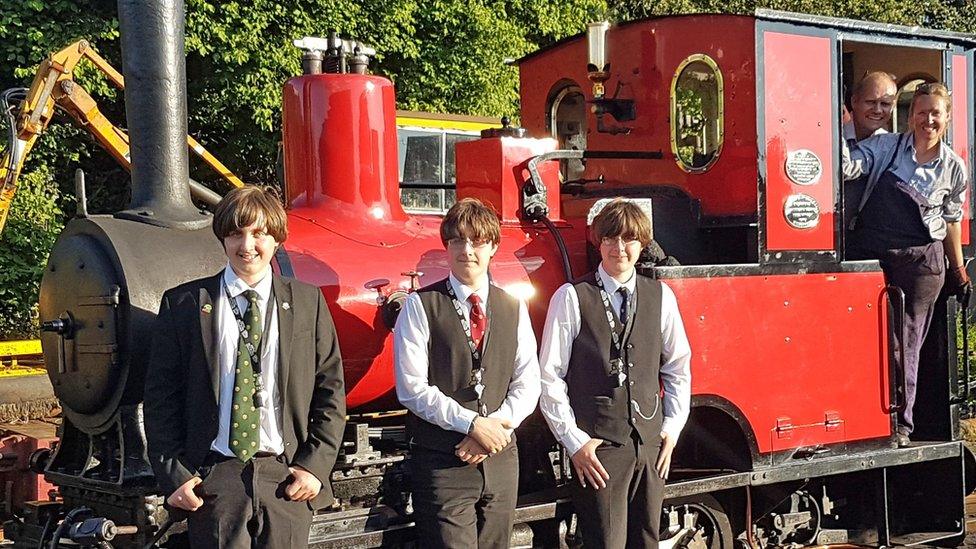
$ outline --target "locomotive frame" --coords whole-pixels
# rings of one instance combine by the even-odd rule
[[[952,145],[967,162],[973,158],[973,36],[758,10],[753,17],[710,15],[657,18],[621,25],[609,33],[612,97],[586,95],[585,45],[581,37],[569,38],[520,60],[523,123],[531,135],[562,139],[528,139],[507,128],[457,147],[458,195],[482,198],[499,209],[505,236],[492,276],[527,298],[535,326],[541,326],[549,293],[563,281],[590,268],[586,217],[594,201],[607,195],[652,198],[656,241],[685,265],[644,267],[676,290],[694,352],[693,414],[678,446],[662,522],[670,546],[719,547],[855,542],[881,545],[954,542],[964,535],[964,495],[973,489],[973,457],[956,438],[970,380],[956,378],[955,320],[962,312],[953,299],[942,299],[923,362],[930,383],[919,391],[921,432],[929,441],[898,449],[892,440],[897,376],[888,357],[888,303],[878,263],[843,261],[843,207],[839,171],[840,85],[845,41],[941,52],[941,73],[954,91]],[[332,481],[343,506],[314,517],[309,547],[413,544],[402,466],[405,444],[401,411],[392,411],[389,332],[406,293],[447,273],[434,217],[404,214],[396,192],[393,87],[385,79],[343,71],[343,51],[337,47],[334,70],[295,77],[284,88],[285,186],[292,235],[276,256],[276,270],[322,286],[344,343],[350,406],[355,409]],[[136,204],[125,213],[72,221],[53,252],[42,294],[45,357],[56,389],[69,408],[56,453],[37,457],[38,467],[61,488],[62,502],[34,502],[24,519],[8,527],[18,546],[57,545],[60,534],[80,542],[140,546],[167,535],[171,524],[144,466],[140,417],[140,342],[160,293],[169,285],[220,267],[219,248],[207,239],[206,218],[189,205],[189,195],[174,185],[185,166],[146,176],[151,159],[133,157]],[[133,150],[184,151],[178,109],[152,85],[179,65],[182,24],[161,30],[143,28],[134,1],[119,0],[131,114],[154,113],[143,128],[132,128]],[[519,432],[522,476],[513,545],[562,546],[573,542],[574,520],[564,486],[572,469],[542,423],[529,421]],[[702,169],[684,170],[656,113],[669,113],[682,62],[703,53],[723,72],[722,145]],[[572,88],[596,108],[573,119],[583,127],[584,152],[555,150],[579,142],[558,133],[554,99]],[[814,181],[797,182],[786,170],[790,151],[816,155],[821,175]],[[785,204],[796,193],[812,198],[820,224],[792,226]],[[138,245],[163,240],[173,254],[192,254],[194,273],[182,263],[163,263]],[[157,74],[139,79],[140,48],[163,51]],[[544,158],[579,160],[577,180],[560,182],[557,164]],[[964,240],[967,258],[975,252],[969,240],[973,199],[969,196]],[[384,266],[362,265],[362,253],[383,253]],[[171,3],[156,2],[161,20],[174,21]],[[156,146],[139,148],[155,133],[163,134]],[[709,38],[692,33],[703,28],[719,31]],[[103,384],[85,392],[90,377]],[[728,330],[744,322],[754,331]]]

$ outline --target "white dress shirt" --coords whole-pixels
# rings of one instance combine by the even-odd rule
[[[394,363],[397,398],[406,408],[421,418],[444,429],[467,433],[478,412],[467,409],[429,382],[429,365],[428,346],[430,335],[428,320],[419,294],[415,292],[407,297],[394,329]],[[540,384],[536,341],[525,303],[520,301],[517,334],[518,338],[513,377],[504,400],[498,409],[490,413],[488,417],[508,420],[515,429],[535,408],[540,394]],[[462,284],[451,274],[448,279],[462,307],[465,318],[470,322],[471,305],[467,298],[474,292],[483,302],[487,304],[489,291],[504,291],[489,285],[487,275],[478,285],[478,291]]]
[[[575,338],[579,335],[581,324],[578,295],[574,286],[568,283],[560,287],[551,299],[542,339],[540,363],[543,388],[539,405],[555,437],[573,455],[592,438],[579,428],[569,401],[567,385],[565,379]],[[674,293],[665,283],[661,281],[662,291],[661,316],[662,357],[660,372],[664,387],[663,410],[664,416],[662,430],[676,441],[687,420],[690,409],[690,366],[691,352]],[[636,286],[636,273],[622,284],[606,273],[601,264],[597,270],[619,316],[622,297],[617,291],[623,285],[632,296]],[[630,337],[643,337],[640,333],[633,332]]]
[[[277,312],[273,302],[269,304],[272,290],[272,276],[270,268],[265,277],[252,288],[237,276],[229,264],[224,271],[220,292],[215,301],[215,325],[218,336],[219,392],[219,417],[218,434],[211,446],[212,450],[227,456],[234,456],[229,446],[231,411],[236,373],[236,358],[240,334],[232,309],[227,299],[225,287],[235,299],[242,316],[246,312],[248,303],[243,294],[248,289],[254,289],[258,295],[258,305],[263,329],[266,333],[261,351],[261,377],[264,388],[264,405],[260,411],[259,451],[280,454],[284,452],[281,422],[281,397],[277,381],[279,341],[278,332]],[[272,305],[270,326],[264,326],[268,305]]]

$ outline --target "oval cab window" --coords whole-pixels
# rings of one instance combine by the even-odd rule
[[[672,151],[679,166],[686,172],[705,172],[717,159],[721,150],[724,133],[724,106],[722,73],[714,60],[703,54],[695,54],[685,59],[676,70],[671,89],[671,117],[670,122]]]

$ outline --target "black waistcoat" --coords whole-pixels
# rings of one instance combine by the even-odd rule
[[[477,397],[472,384],[472,360],[467,337],[462,327],[451,298],[447,291],[449,281],[446,279],[418,290],[428,322],[430,333],[428,344],[429,362],[428,377],[430,385],[438,387],[444,394],[458,402],[465,408],[477,411]],[[482,398],[489,414],[499,409],[506,396],[513,376],[518,337],[519,304],[517,300],[493,284],[488,295],[487,312],[491,316],[486,338],[482,343],[482,366],[485,370],[483,380],[485,388]],[[413,443],[428,449],[454,453],[454,448],[466,435],[455,431],[445,430],[410,413],[407,422],[408,435]]]
[[[575,284],[580,310],[580,331],[574,342],[565,380],[567,384],[569,399],[579,427],[590,436],[625,445],[632,431],[636,430],[642,441],[647,443],[659,436],[663,413],[661,409],[659,375],[662,349],[661,326],[661,283],[637,274],[635,311],[629,336],[622,344],[622,358],[627,368],[628,380],[620,387],[614,387],[616,376],[611,374],[610,360],[613,347],[610,330],[599,288],[595,282],[595,274],[591,273]]]

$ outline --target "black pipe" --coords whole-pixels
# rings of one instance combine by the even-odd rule
[[[587,150],[583,151],[582,158],[587,159],[622,159],[647,160],[662,159],[664,154],[660,151],[609,151]]]
[[[184,35],[185,23],[184,0],[118,0],[118,5],[124,75],[126,83],[125,100],[130,145],[132,197],[128,209],[115,215],[159,226],[188,229],[204,227],[210,220],[193,206],[188,187],[187,115]]]
[[[563,268],[567,283],[568,282],[573,282],[574,280],[568,253],[565,243],[561,235],[551,220],[546,216],[544,216],[539,219],[547,228],[553,236],[555,240],[560,253]]]

